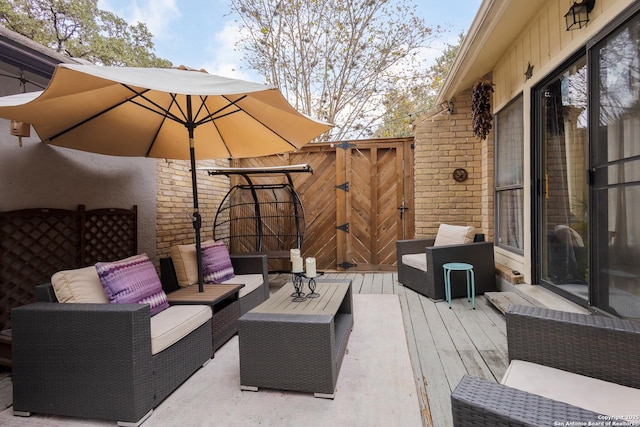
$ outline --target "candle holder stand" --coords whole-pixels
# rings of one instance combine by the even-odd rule
[[[297,273],[299,272],[294,272],[293,275],[292,280],[295,292],[290,295],[293,297],[293,302],[301,302],[307,299],[302,291],[304,287],[304,272]]]
[[[295,291],[291,295],[293,302],[300,302],[305,301],[309,298],[316,298],[320,296],[320,293],[315,292],[316,288],[316,283],[315,279],[316,277],[324,275],[324,271],[318,271],[314,277],[307,277],[304,272],[292,272],[292,280]],[[306,294],[302,291],[304,288],[304,279],[309,279],[308,285],[310,293]]]

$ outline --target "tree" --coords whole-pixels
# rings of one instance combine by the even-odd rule
[[[383,123],[375,132],[376,137],[402,137],[412,135],[411,122],[421,113],[433,107],[436,98],[445,81],[464,40],[464,35],[460,34],[456,45],[447,44],[442,54],[435,59],[435,63],[429,67],[422,79],[414,82],[407,87],[396,87],[386,94],[384,104],[385,112],[382,117]]]
[[[159,58],[153,53],[154,47],[151,34],[145,24],[129,25],[121,18],[110,12],[99,9],[96,0],[0,0],[0,22],[6,27],[58,52],[77,58],[81,58],[100,65],[154,67],[167,67],[172,65],[170,61]]]
[[[245,62],[252,69],[265,76],[267,82],[279,87],[291,103],[300,111],[337,125],[328,139],[337,140],[372,136],[374,125],[384,110],[382,104],[385,94],[403,81],[412,81],[420,71],[419,51],[427,45],[439,30],[430,28],[416,15],[414,2],[406,0],[231,0],[231,9],[239,16],[241,31],[240,48],[245,52]]]

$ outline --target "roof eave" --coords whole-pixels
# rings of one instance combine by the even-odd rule
[[[443,85],[437,96],[436,105],[450,99],[456,94],[463,90],[471,87],[476,80],[490,73],[512,43],[516,36],[522,32],[526,25],[539,11],[541,7],[545,4],[545,0],[528,0],[524,2],[520,0],[484,0],[481,5],[471,25],[459,52]]]
[[[4,26],[0,25],[0,61],[4,63],[9,64],[23,70],[46,78],[50,78],[57,64],[62,63],[78,63],[80,62],[66,55],[61,54],[53,50],[41,45],[26,37],[5,28]]]

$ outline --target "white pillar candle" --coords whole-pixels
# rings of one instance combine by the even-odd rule
[[[308,257],[307,259],[306,257],[306,277],[311,278],[317,277],[316,276],[316,259],[312,257]]]
[[[293,258],[297,256],[298,257],[300,257],[300,250],[298,249],[290,249],[290,262],[293,262]]]
[[[302,273],[303,271],[303,262],[302,258],[298,256],[294,256],[292,259],[292,272],[295,273]]]

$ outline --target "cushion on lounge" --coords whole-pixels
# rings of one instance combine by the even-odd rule
[[[175,245],[171,247],[171,256],[174,266],[179,286],[184,287],[199,283],[198,282],[198,276],[196,254],[196,249],[195,244],[179,245]],[[215,243],[213,240],[208,240],[201,243],[202,249]]]
[[[434,246],[442,246],[449,245],[464,244],[473,242],[475,234],[475,227],[471,226],[460,226],[445,224],[441,224],[435,239]]]
[[[414,254],[406,254],[402,256],[402,262],[403,264],[423,271],[427,271],[426,253],[416,253]]]
[[[226,244],[222,241],[218,241],[213,244],[205,246],[202,251],[203,275],[203,279],[205,283],[220,283],[230,279],[235,276],[233,267]]]
[[[108,299],[112,303],[130,303],[149,304],[152,317],[169,306],[166,295],[163,289],[155,267],[146,254],[140,254],[119,261],[109,262],[98,262],[95,267]]]
[[[243,275],[237,275],[233,278],[222,282],[224,284],[245,284],[239,291],[239,298],[249,294],[264,284],[264,276],[261,274],[245,274]]]
[[[151,350],[154,355],[169,347],[180,340],[212,318],[212,311],[209,306],[201,305],[174,305],[164,310],[151,318]]]
[[[108,303],[109,301],[99,279],[98,275],[94,266],[91,266],[77,269],[60,271],[52,275],[51,279],[51,283],[58,301],[62,303]]]
[[[537,364],[519,360],[512,360],[501,382],[504,385],[524,391],[602,414],[613,416],[637,416],[640,399],[640,389],[633,388]],[[627,419],[625,420],[635,424],[640,424],[640,419]]]

